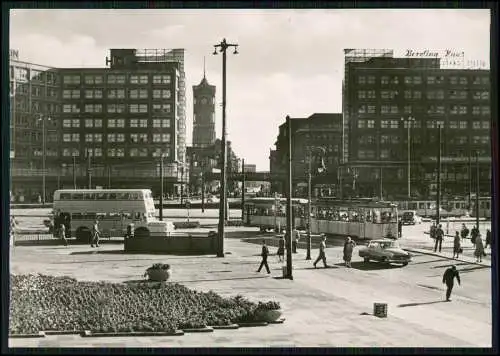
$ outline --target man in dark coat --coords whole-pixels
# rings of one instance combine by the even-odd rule
[[[403,225],[401,217],[398,221],[398,237],[401,238],[402,236],[402,227]]]
[[[487,229],[486,233],[485,248],[484,246],[485,250],[489,245],[491,250],[491,233],[490,229]]]
[[[459,286],[461,282],[459,273],[455,265],[454,265],[450,267],[444,272],[442,282],[447,285],[446,296],[446,301],[451,301],[450,297],[454,284],[454,279],[456,278],[458,282]]]
[[[261,257],[262,255],[262,260],[257,272],[260,272],[263,266],[265,266],[266,269],[268,274],[270,274],[271,273],[267,262],[267,258],[269,254],[269,251],[267,246],[266,245],[266,241],[264,240],[261,242],[263,243],[262,248]]]
[[[434,252],[436,252],[439,248],[439,252],[441,252],[442,247],[442,243],[444,235],[444,232],[440,223],[439,225],[435,231],[435,241]]]

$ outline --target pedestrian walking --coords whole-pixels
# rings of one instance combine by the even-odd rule
[[[440,253],[441,253],[443,237],[444,237],[444,233],[441,224],[439,224],[435,231],[435,241],[434,252],[437,252],[438,249]]]
[[[474,246],[476,238],[479,234],[479,232],[478,227],[474,226],[471,231],[471,242]]]
[[[129,223],[127,226],[126,234],[126,238],[134,238],[134,223]]]
[[[444,272],[442,282],[447,285],[446,296],[446,301],[451,301],[450,297],[451,295],[452,290],[454,286],[454,279],[456,278],[458,282],[459,286],[461,282],[459,273],[455,265],[454,265],[450,267]]]
[[[454,238],[453,253],[453,258],[459,258],[459,254],[462,253],[461,240],[460,234],[457,230]]]
[[[260,272],[263,266],[265,266],[266,269],[268,274],[270,274],[271,273],[267,262],[267,258],[269,254],[269,251],[267,245],[266,247],[266,242],[264,239],[262,242],[262,249],[261,254],[262,260],[257,272]]]
[[[433,239],[437,238],[436,237],[436,231],[437,229],[436,222],[433,222],[430,228],[430,237]]]
[[[91,247],[95,247],[94,246],[95,243],[96,247],[99,247],[99,241],[100,233],[98,224],[98,220],[95,220],[95,222],[92,227],[91,238]]]
[[[323,233],[322,235],[322,241],[320,242],[319,249],[319,254],[317,258],[313,264],[314,268],[316,268],[316,264],[321,260],[323,261],[323,264],[326,269],[328,266],[326,260],[325,249],[326,251],[326,237]]]
[[[343,253],[343,259],[345,262],[346,267],[350,268],[351,266],[351,261],[354,248],[357,244],[352,240],[350,236],[348,236],[344,244]]]
[[[297,248],[300,237],[300,233],[299,232],[295,227],[292,232],[292,239],[293,237],[292,244],[292,253],[297,253]]]
[[[11,214],[10,219],[10,227],[9,231],[10,235],[10,246],[12,246],[14,245],[16,230],[16,221],[15,219]]]
[[[482,239],[480,234],[478,234],[475,240],[475,250],[474,254],[476,258],[476,262],[482,262],[482,258],[485,253],[484,251],[484,247]]]
[[[462,239],[466,239],[467,238],[469,233],[469,229],[467,228],[465,224],[462,224],[461,235]]]
[[[66,226],[63,224],[61,224],[59,231],[59,236],[62,241],[64,245],[64,246],[68,246],[68,243],[66,237]]]
[[[282,235],[279,240],[278,243],[278,251],[277,249],[278,262],[280,262],[284,261],[284,257],[285,243],[284,235]]]
[[[401,238],[402,236],[402,229],[403,225],[401,217],[398,221],[398,237]]]
[[[489,246],[491,250],[491,233],[490,229],[487,229],[486,233],[485,244],[484,248],[486,249]]]

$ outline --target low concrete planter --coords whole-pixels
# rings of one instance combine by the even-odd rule
[[[9,338],[43,338],[46,336],[45,332],[41,331],[40,332],[31,334],[9,334]]]
[[[188,222],[173,222],[174,225],[176,229],[180,229],[195,228],[199,228],[200,226],[200,222],[198,221],[192,221]]]
[[[237,324],[229,324],[231,325],[227,325],[211,326],[211,328],[213,328],[215,330],[219,329],[223,330],[227,330],[238,329],[239,327],[239,325]]]
[[[279,310],[261,310],[256,313],[256,318],[260,321],[267,322],[267,323],[276,321],[277,320],[281,317],[283,311]]]
[[[238,323],[238,326],[241,327],[257,327],[266,326],[269,324],[266,322],[247,322],[243,323]]]
[[[214,328],[207,326],[203,328],[186,328],[182,329],[183,332],[188,333],[196,333],[213,332],[214,330]]]
[[[143,336],[181,336],[185,333],[181,330],[177,330],[173,332],[101,332],[93,332],[86,330],[82,335],[82,337],[120,337]]]
[[[52,335],[81,335],[85,332],[81,331],[73,331],[69,330],[65,331],[52,330],[44,331],[44,332],[47,336]]]

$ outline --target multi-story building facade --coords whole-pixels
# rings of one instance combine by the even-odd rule
[[[216,136],[215,133],[215,101],[216,87],[209,84],[204,73],[203,78],[199,85],[193,86],[193,147],[210,147],[215,141]]]
[[[49,197],[55,189],[63,187],[105,186],[120,187],[146,186],[153,189],[155,194],[159,193],[160,179],[160,159],[164,161],[165,192],[178,193],[183,182],[187,182],[189,174],[186,161],[185,132],[185,89],[183,65],[184,59],[184,50],[145,50],[141,52],[131,49],[111,49],[108,68],[69,68],[47,69],[43,75],[47,80],[41,90],[48,96],[46,105],[34,107],[35,88],[39,86],[41,75],[32,77],[26,85],[30,94],[32,123],[38,124],[38,130],[31,148],[41,146],[39,141],[45,141],[46,192]],[[40,169],[40,158],[30,165],[18,156],[12,161],[13,167]],[[13,178],[13,184],[30,180],[19,171]],[[22,147],[24,141],[14,136],[14,148]],[[18,109],[13,115],[14,122],[21,123],[21,114]],[[40,157],[36,148],[30,155]]]
[[[338,189],[338,174],[342,159],[342,114],[336,113],[317,113],[305,118],[291,118],[292,142],[292,175],[294,196],[307,196],[308,183],[309,160],[311,160],[311,172],[313,192],[313,196],[336,196]],[[286,172],[288,145],[287,127],[286,122],[279,126],[279,133],[276,143],[276,151],[271,151],[270,160],[271,174],[286,176]],[[286,186],[285,182],[273,182],[272,191],[283,193]],[[320,174],[317,170],[323,160],[326,170]]]
[[[360,53],[356,60],[346,58],[346,68],[344,82],[344,130],[348,132],[346,143],[349,172],[345,180],[356,180],[351,195],[368,196],[378,196],[381,184],[385,199],[400,199],[408,196],[408,176],[410,176],[411,197],[427,199],[435,192],[438,145],[438,127],[441,127],[442,191],[445,197],[468,195],[470,175],[475,180],[475,170],[471,173],[469,167],[469,156],[474,161],[475,154],[479,153],[480,171],[480,191],[486,195],[490,193],[491,162],[490,129],[490,74],[488,70],[454,69],[440,68],[440,58],[394,58],[387,50],[380,53]],[[408,175],[408,152],[410,157],[410,175]]]

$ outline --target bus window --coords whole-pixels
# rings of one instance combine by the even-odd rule
[[[109,213],[107,217],[109,217],[109,219],[114,220],[121,220],[121,214],[119,213]]]
[[[89,220],[95,220],[96,218],[96,214],[94,213],[83,213],[82,215],[82,219]]]
[[[107,198],[107,193],[96,193],[96,199],[99,200],[106,200]]]
[[[127,200],[127,195],[129,194],[125,193],[116,193],[116,200]]]
[[[59,201],[60,200],[71,200],[71,194],[69,193],[60,193]]]
[[[138,194],[136,193],[130,193],[130,199],[133,200],[138,200]]]
[[[95,219],[100,220],[102,220],[106,218],[106,214],[104,213],[99,213],[95,214]]]
[[[81,213],[74,213],[72,214],[72,218],[73,220],[77,219],[75,220],[80,220],[84,218],[83,214]]]
[[[141,219],[141,215],[143,215],[139,212],[135,212],[134,215],[134,220],[139,220]]]
[[[72,196],[71,200],[83,200],[83,193],[73,193]]]

